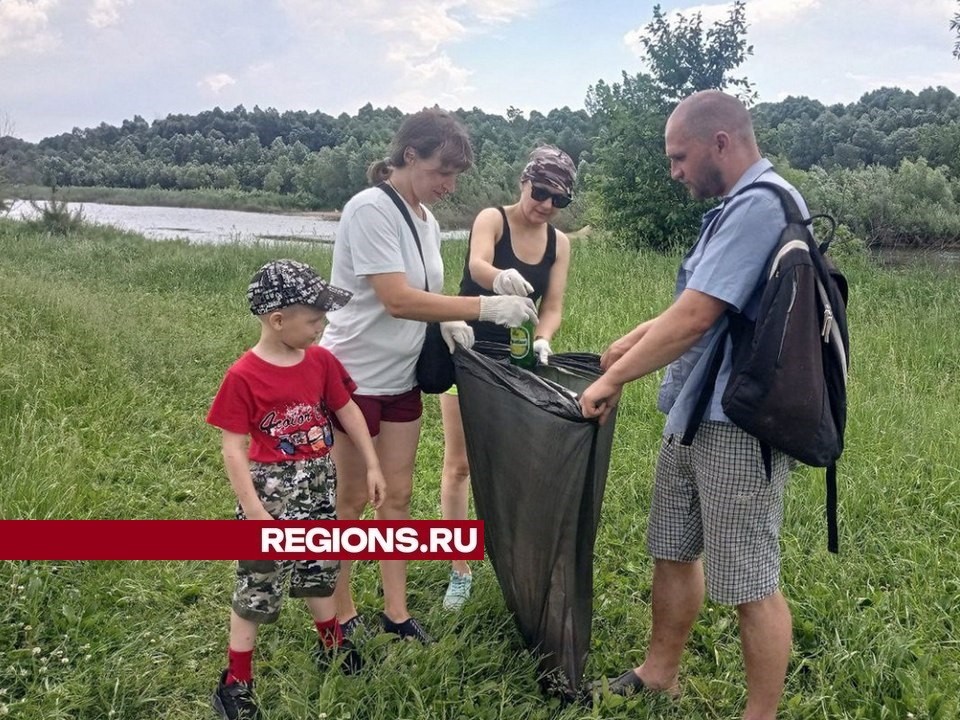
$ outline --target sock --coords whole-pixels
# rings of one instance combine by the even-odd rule
[[[225,684],[232,684],[238,682],[246,682],[248,683],[252,681],[252,664],[253,650],[247,651],[236,651],[228,647],[228,672],[225,680]]]
[[[315,625],[317,629],[321,645],[325,648],[331,648],[340,647],[343,643],[343,636],[341,628],[336,616],[324,621],[315,621]]]

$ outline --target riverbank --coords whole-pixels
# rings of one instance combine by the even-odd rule
[[[299,195],[286,195],[261,191],[246,191],[221,189],[171,190],[156,188],[126,188],[73,186],[56,188],[56,199],[73,203],[93,203],[128,206],[232,210],[236,211],[299,215],[334,222],[340,219],[341,209],[325,209],[313,207],[309,199]],[[469,231],[475,217],[482,207],[463,206],[447,199],[430,207],[443,230],[449,232]],[[583,227],[582,207],[560,210],[551,221],[558,229],[570,233]],[[47,201],[51,196],[50,188],[41,186],[12,186],[6,195],[20,200]],[[508,204],[515,199],[507,198],[501,202]]]
[[[223,209],[168,207],[108,204],[90,202],[82,203],[66,202],[66,210],[91,225],[101,225],[141,234],[153,240],[185,239],[197,244],[216,244],[292,242],[331,243],[335,237],[338,221],[325,219],[316,214],[296,213],[269,213]],[[38,215],[34,204],[18,200],[10,208],[10,218],[32,220]]]
[[[229,518],[235,505],[222,468],[217,433],[202,421],[225,367],[255,341],[256,328],[243,299],[249,276],[276,251],[263,246],[207,246],[153,241],[93,226],[67,238],[25,232],[22,224],[0,219],[0,448],[0,514],[5,518]],[[960,276],[918,266],[885,271],[860,257],[841,264],[849,276],[852,360],[847,450],[839,465],[841,554],[828,555],[823,514],[823,470],[798,469],[788,489],[783,536],[783,586],[793,613],[795,638],[780,719],[957,718],[960,693],[960,654],[955,631],[960,605],[960,564],[956,413],[959,404]],[[232,568],[227,562],[0,562],[0,687],[11,718],[122,718],[203,717],[225,652]],[[257,650],[258,683],[272,717],[434,718],[564,720],[728,717],[743,706],[743,677],[734,612],[708,602],[684,656],[681,699],[607,700],[597,708],[562,707],[538,693],[535,660],[525,653],[488,562],[474,564],[474,593],[462,614],[450,615],[440,607],[450,565],[423,561],[410,566],[410,606],[439,641],[429,648],[372,637],[364,642],[369,670],[358,680],[318,671],[309,654],[316,637],[303,603],[289,601]],[[635,660],[649,633],[651,564],[643,550],[654,463],[663,419],[655,410],[657,377],[630,384],[622,399],[594,560],[594,621],[587,679],[613,675]],[[597,351],[669,302],[679,256],[619,252],[596,242],[574,243],[563,325],[552,343],[556,351]],[[437,400],[427,396],[412,504],[414,518],[437,518],[443,439]],[[371,619],[382,608],[376,563],[357,563],[354,584],[359,609]],[[447,292],[455,292],[466,242],[443,243]],[[329,273],[330,247],[304,244],[283,251]]]
[[[215,209],[270,213],[297,214],[333,221],[339,220],[340,210],[321,210],[313,208],[301,197],[261,191],[246,191],[222,189],[170,190],[158,188],[63,187],[55,189],[57,199],[67,202],[181,208]],[[40,186],[14,186],[8,191],[10,196],[23,200],[50,200],[51,188]]]

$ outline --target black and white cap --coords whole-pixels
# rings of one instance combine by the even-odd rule
[[[247,296],[252,314],[260,316],[297,304],[301,304],[314,307],[324,311],[332,311],[342,308],[352,296],[351,292],[330,285],[313,270],[310,266],[298,261],[289,259],[282,259],[268,263],[259,269],[252,279],[248,287]]]

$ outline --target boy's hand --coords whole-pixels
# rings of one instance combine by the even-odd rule
[[[379,468],[367,470],[367,479],[368,499],[370,504],[375,508],[379,508],[384,500],[386,493],[385,480]]]
[[[251,509],[251,513],[244,510],[244,515],[248,520],[267,521],[273,521],[274,519],[262,504],[258,504],[257,507]]]

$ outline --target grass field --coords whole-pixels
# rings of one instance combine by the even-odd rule
[[[31,234],[14,222],[0,220],[0,518],[228,518],[234,503],[221,465],[217,433],[202,421],[226,366],[255,341],[256,329],[242,296],[251,273],[279,250],[259,247],[201,247],[173,242],[158,243],[100,228],[65,239]],[[844,265],[851,282],[852,374],[848,447],[840,468],[841,555],[826,553],[822,471],[799,469],[789,487],[783,542],[783,585],[794,615],[794,642],[781,718],[956,718],[960,712],[960,437],[960,274],[931,266],[882,271],[859,259]],[[224,660],[232,566],[223,562],[6,562],[0,563],[0,715],[33,719],[213,718],[207,699]],[[564,707],[538,693],[534,659],[524,652],[488,563],[475,566],[474,596],[460,616],[445,615],[439,606],[449,569],[441,562],[410,565],[411,608],[440,641],[429,649],[374,639],[365,648],[372,662],[361,679],[317,672],[308,653],[316,639],[304,607],[290,601],[276,626],[264,630],[256,658],[258,689],[267,719],[464,718],[737,718],[745,695],[733,611],[707,604],[695,628],[684,660],[681,701],[608,699],[595,708]],[[652,472],[662,419],[654,408],[657,377],[634,382],[622,400],[595,559],[595,610],[588,678],[617,674],[641,659],[648,632],[651,566],[643,548]],[[672,290],[677,258],[619,253],[586,241],[576,244],[564,326],[554,342],[555,350],[600,350],[612,339],[665,306]],[[417,470],[414,517],[437,517],[442,438],[436,399],[429,397]],[[375,565],[360,562],[354,579],[360,609],[371,615],[379,610]],[[298,245],[282,251],[328,272],[328,250]],[[454,289],[465,244],[445,243],[448,292]]]

